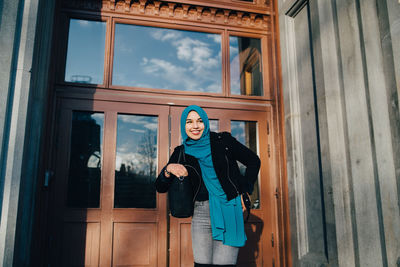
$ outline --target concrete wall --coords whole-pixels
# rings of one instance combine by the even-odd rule
[[[0,2],[0,91],[1,95],[0,102],[0,198],[1,215],[0,228],[0,266],[29,266],[32,225],[34,218],[34,205],[40,147],[47,96],[47,83],[49,59],[53,20],[54,1],[24,0],[25,1],[5,0]]]
[[[279,8],[281,51],[287,150],[292,252],[294,266],[400,266],[400,216],[399,212],[400,172],[400,119],[399,114],[400,68],[400,2],[391,0],[384,1],[374,0],[316,0],[304,1],[280,0]]]

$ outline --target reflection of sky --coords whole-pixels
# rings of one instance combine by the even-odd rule
[[[230,53],[230,74],[231,78],[230,83],[230,89],[232,94],[240,94],[240,71],[239,52],[238,54],[239,47],[238,40],[239,42],[239,37],[231,36],[229,39],[230,45],[229,49]]]
[[[158,118],[153,116],[125,115],[118,114],[117,123],[117,138],[116,161],[116,170],[119,170],[122,164],[133,166],[138,171],[143,170],[147,170],[148,166],[144,162],[143,155],[139,153],[139,149],[142,144],[143,146],[145,137],[149,137],[149,139],[152,143],[151,146],[157,149],[157,136]]]
[[[231,133],[233,137],[234,137],[240,142],[245,145],[246,145],[245,138],[245,121],[231,121]]]
[[[222,91],[221,80],[222,82],[221,36],[217,34],[203,33],[132,25],[116,24],[115,37],[113,80],[113,85],[119,85],[178,90],[189,91],[218,92]]]
[[[219,131],[219,121],[217,120],[209,120],[210,126],[210,131],[217,132]]]
[[[66,62],[65,81],[76,82],[88,82],[94,84],[103,84],[104,61],[105,47],[106,26],[105,22],[71,19],[68,40],[68,49]]]

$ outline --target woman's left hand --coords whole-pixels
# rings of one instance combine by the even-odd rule
[[[246,207],[244,202],[243,199],[242,195],[239,197],[241,197],[242,211],[245,212],[246,211]],[[251,196],[248,194],[247,194],[249,198],[249,199],[251,203]]]

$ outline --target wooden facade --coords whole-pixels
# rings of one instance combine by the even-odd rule
[[[118,140],[120,116],[140,116],[156,118],[156,158],[157,172],[166,164],[169,155],[180,142],[179,121],[181,111],[188,105],[195,104],[202,106],[212,120],[217,121],[218,131],[232,131],[232,122],[250,122],[256,125],[255,136],[256,150],[262,162],[257,188],[258,205],[253,211],[246,229],[248,243],[239,253],[239,266],[290,266],[288,233],[287,186],[284,176],[283,128],[280,104],[278,46],[275,3],[268,0],[242,1],[236,0],[206,1],[150,1],[146,0],[122,1],[113,0],[101,1],[59,1],[56,10],[50,91],[50,111],[46,132],[47,140],[43,171],[49,180],[45,187],[40,186],[39,204],[41,212],[37,229],[33,262],[38,265],[72,266],[193,266],[190,233],[190,219],[178,219],[168,215],[167,194],[157,194],[155,207],[117,207],[115,203],[116,198],[117,168]],[[221,36],[221,90],[214,92],[169,89],[141,85],[135,86],[114,84],[116,24],[145,26],[154,29],[166,29],[213,34]],[[100,141],[96,146],[101,146],[101,155],[98,163],[99,181],[99,203],[83,207],[69,205],[72,171],[74,132],[74,116],[80,112],[91,115],[98,114],[102,116]],[[104,61],[102,83],[69,82],[65,79],[70,24],[72,19],[105,22]],[[255,62],[257,55],[261,58],[260,69],[263,93],[259,95],[252,95],[244,90],[242,94],[231,93],[230,36],[259,39],[262,53],[251,55],[251,62]],[[247,80],[241,80],[242,87],[251,84],[251,74]],[[81,141],[87,137],[82,132]]]

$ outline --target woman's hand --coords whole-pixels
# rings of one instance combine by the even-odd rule
[[[188,172],[185,166],[181,164],[176,164],[170,163],[172,164],[168,164],[165,170],[165,177],[170,178],[171,174],[175,175],[176,177],[187,176],[188,176]]]
[[[242,211],[245,212],[246,210],[246,206],[244,202],[242,195],[241,197]],[[250,195],[246,193],[249,199],[249,200],[251,204],[251,195]]]

